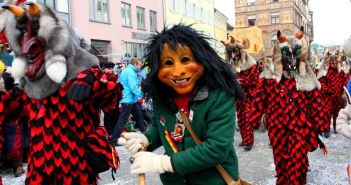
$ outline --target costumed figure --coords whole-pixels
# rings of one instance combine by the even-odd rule
[[[125,146],[133,155],[134,161],[131,167],[131,173],[135,174],[150,173],[160,173],[160,177],[163,184],[183,185],[188,184],[206,185],[210,184],[225,185],[225,181],[216,169],[219,164],[227,173],[228,177],[234,180],[238,180],[238,165],[237,156],[233,146],[235,127],[235,98],[244,96],[237,81],[233,70],[228,63],[221,59],[209,44],[206,37],[188,26],[176,25],[171,28],[164,30],[152,38],[147,48],[146,63],[150,70],[149,74],[146,79],[144,91],[147,98],[152,98],[154,115],[151,127],[144,134],[138,133],[124,133],[118,142]],[[165,150],[165,155],[160,155],[150,152],[162,146]],[[190,133],[198,136],[200,142],[195,141]],[[191,124],[192,133],[187,125],[188,120]],[[143,147],[147,150],[138,152]]]
[[[7,115],[17,116],[19,108],[26,109],[29,117],[30,145],[28,160],[28,167],[25,184],[32,185],[50,185],[54,184],[77,185],[96,184],[98,173],[111,167],[116,170],[119,161],[116,151],[109,144],[105,129],[99,127],[100,119],[100,110],[107,111],[114,107],[117,103],[120,92],[116,83],[117,79],[109,73],[103,73],[98,66],[98,59],[93,55],[89,53],[89,46],[85,40],[78,36],[68,24],[64,22],[46,5],[34,3],[22,4],[17,5],[2,5],[3,8],[9,10],[6,26],[6,35],[9,45],[16,55],[12,67],[12,76],[19,81],[23,92],[5,94],[1,97],[0,110],[0,120]],[[13,101],[19,97],[19,101]]]
[[[231,65],[232,65],[237,73],[237,78],[242,88],[245,95],[245,100],[236,100],[237,106],[238,125],[239,127],[242,140],[239,146],[243,146],[244,150],[251,150],[254,140],[254,127],[260,123],[255,123],[255,125],[250,124],[247,115],[248,117],[252,105],[253,99],[257,90],[257,85],[259,77],[259,73],[256,62],[253,57],[248,54],[246,50],[249,46],[249,42],[247,39],[243,40],[243,44],[232,37],[231,38],[230,42],[226,43],[222,41],[225,47],[226,57],[226,61]]]
[[[324,104],[325,110],[326,121],[321,128],[324,133],[324,137],[329,137],[331,118],[333,118],[333,128],[335,132],[335,128],[336,124],[336,120],[338,113],[342,107],[342,100],[343,86],[346,86],[349,78],[349,74],[350,66],[348,62],[342,61],[344,58],[342,52],[336,51],[334,52],[326,50],[323,58],[316,71],[317,73],[317,77],[321,84],[321,92]]]
[[[1,124],[2,124],[1,128],[3,133],[4,138],[4,146],[2,152],[3,158],[3,167],[13,169],[13,172],[16,178],[20,176],[24,173],[22,162],[23,156],[23,147],[24,149],[23,142],[23,125],[28,123],[27,115],[22,108],[14,110],[16,114],[7,114],[3,120]],[[11,94],[15,94],[21,92],[16,85],[13,78],[10,73],[6,71],[2,73],[2,77],[4,81],[4,85],[7,92]],[[17,114],[21,112],[24,114]],[[18,99],[21,97],[17,97]],[[11,102],[14,103],[16,102]]]
[[[318,136],[319,132],[319,127],[323,121],[324,116],[322,102],[319,96],[320,83],[317,80],[306,59],[307,51],[307,47],[301,39],[303,34],[303,27],[294,36],[290,37],[285,36],[279,30],[277,34],[278,40],[273,49],[273,57],[274,73],[270,72],[265,73],[261,77],[258,84],[258,91],[255,98],[250,115],[251,122],[258,122],[264,112],[266,116],[269,139],[273,150],[273,154],[277,177],[276,185],[301,185],[306,184],[306,179],[308,168],[308,158],[307,153],[315,150],[320,145],[324,153],[327,153],[325,146]]]

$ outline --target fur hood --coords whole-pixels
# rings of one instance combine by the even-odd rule
[[[86,69],[89,67],[98,65],[98,59],[93,55],[89,53],[88,48],[82,46],[85,42],[67,23],[63,21],[49,8],[45,5],[36,3],[30,6],[38,6],[40,12],[35,15],[24,14],[23,16],[27,16],[28,21],[24,23],[33,27],[37,26],[37,37],[41,39],[45,44],[45,53],[44,62],[34,77],[29,77],[26,75],[26,71],[29,64],[26,56],[23,56],[22,50],[23,46],[19,41],[23,34],[27,30],[20,30],[18,25],[21,18],[11,13],[9,13],[6,26],[7,32],[7,36],[9,44],[14,51],[16,56],[12,66],[12,73],[15,79],[20,81],[23,88],[30,98],[41,99],[46,97],[57,91],[61,86],[74,77],[77,73]]]
[[[346,87],[344,87],[344,92],[347,100],[347,104],[345,108],[341,109],[336,120],[336,131],[341,134],[351,139],[351,129],[350,125],[351,117],[351,99]]]
[[[347,75],[349,72],[350,68],[350,64],[344,59],[346,58],[345,55],[344,50],[340,50],[334,51],[326,50],[324,53],[324,55],[321,62],[318,65],[316,69],[318,70],[317,74],[317,78],[319,79],[325,76],[326,76],[330,66],[330,62],[334,57],[336,60],[336,65],[338,72],[344,71]]]
[[[241,42],[236,40],[231,36],[230,35],[231,39],[228,43],[225,43],[223,40],[222,43],[225,47],[226,55],[226,61],[234,68],[237,73],[239,73],[242,71],[248,70],[249,69],[255,65],[257,65],[257,63],[253,57],[245,50],[248,48],[249,48],[249,41],[248,39],[244,39],[242,43]],[[233,54],[235,51],[239,51],[240,55],[240,59],[237,63],[234,59],[233,56]]]
[[[295,70],[296,74],[295,78],[296,82],[296,86],[297,90],[302,91],[311,91],[314,89],[320,89],[321,85],[311,68],[307,60],[307,44],[303,42],[302,38],[303,34],[303,27],[298,33],[296,33],[294,37],[288,37],[282,34],[278,30],[278,40],[276,44],[273,49],[273,55],[272,59],[266,59],[264,63],[264,68],[260,76],[262,78],[270,79],[274,79],[279,83],[283,75],[288,72],[283,70],[283,66],[281,61],[282,59],[282,53],[281,49],[284,47],[292,47],[297,45],[301,47],[301,55],[299,64]]]

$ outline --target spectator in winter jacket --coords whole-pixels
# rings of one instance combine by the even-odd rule
[[[347,84],[347,89],[350,94],[351,92],[351,78],[350,78]]]
[[[336,122],[336,131],[346,137],[351,139],[351,123],[350,125],[351,117],[351,106],[350,97],[348,93],[347,96],[348,104],[345,108],[341,109],[338,115]],[[351,185],[351,159],[350,162],[347,168],[349,180],[350,185]]]
[[[351,139],[351,127],[350,123],[351,119],[351,105],[347,105],[345,108],[341,109],[337,118],[336,125],[336,129],[338,133],[342,134],[342,135]]]
[[[123,97],[120,103],[121,105],[121,109],[119,117],[116,125],[113,132],[112,139],[114,144],[120,136],[123,128],[127,122],[131,113],[136,121],[136,125],[140,131],[144,132],[146,129],[143,122],[142,113],[140,108],[137,104],[138,100],[142,98],[142,93],[140,88],[138,79],[137,74],[140,70],[143,64],[142,60],[137,58],[133,58],[130,63],[121,73],[119,77],[119,81],[123,87],[122,95]]]

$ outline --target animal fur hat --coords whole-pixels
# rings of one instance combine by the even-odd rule
[[[299,31],[293,36],[288,37],[279,31],[277,32],[277,36],[278,40],[273,48],[273,56],[272,60],[274,67],[274,75],[267,75],[268,78],[275,78],[279,83],[284,73],[288,72],[283,69],[282,58],[282,48],[287,47],[291,50],[297,46],[301,47],[301,53],[299,62],[297,67],[295,70],[296,75],[295,77],[297,90],[304,91],[310,91],[314,89],[320,89],[321,85],[320,84],[307,61],[308,49],[307,45],[302,39],[304,31],[302,26]]]
[[[12,69],[12,74],[15,79],[20,81],[22,86],[25,90],[29,97],[37,99],[42,99],[57,91],[66,81],[74,77],[77,73],[86,69],[89,67],[98,65],[98,59],[93,55],[89,53],[85,40],[78,36],[71,26],[62,20],[46,5],[37,3],[28,3],[27,10],[20,6],[11,5],[4,7],[12,13],[8,13],[6,25],[7,33],[7,38],[10,46],[16,54],[16,58],[13,62]],[[29,59],[28,53],[34,53],[35,59]],[[39,45],[39,47],[34,46]]]
[[[226,55],[225,59],[230,65],[234,67],[235,71],[239,73],[248,69],[257,64],[257,63],[251,55],[247,53],[246,49],[249,48],[249,44],[250,44],[248,39],[243,39],[243,42],[237,41],[234,37],[230,36],[230,41],[228,42],[221,41],[222,43],[225,47],[225,51]],[[235,60],[236,55],[235,52],[238,52],[239,50],[240,56],[240,60],[238,61]]]

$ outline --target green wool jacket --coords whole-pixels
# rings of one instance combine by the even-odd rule
[[[227,172],[231,175],[234,180],[238,180],[238,160],[235,150],[233,146],[235,129],[235,112],[234,97],[221,90],[214,90],[208,91],[207,88],[203,88],[191,99],[189,107],[194,113],[191,125],[194,131],[203,143],[197,146],[186,128],[185,133],[182,143],[175,142],[179,149],[179,153],[174,153],[166,139],[165,132],[166,128],[170,133],[174,131],[176,120],[176,114],[178,110],[175,104],[171,107],[159,104],[154,101],[154,117],[152,126],[146,131],[146,135],[149,139],[151,144],[148,146],[148,150],[152,151],[158,148],[162,145],[164,147],[166,155],[171,156],[171,162],[173,167],[174,173],[166,173],[160,174],[161,181],[165,185],[227,185],[215,168],[215,164],[221,164]],[[164,116],[163,122],[160,118]]]

